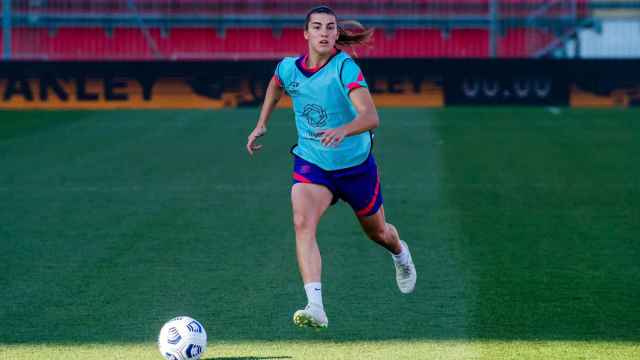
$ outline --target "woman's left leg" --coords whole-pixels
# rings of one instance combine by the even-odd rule
[[[348,169],[346,174],[340,174],[337,182],[337,192],[341,198],[351,205],[366,235],[372,240],[389,251],[393,258],[396,269],[396,279],[401,292],[408,293],[413,291],[416,279],[415,267],[412,261],[408,246],[401,240],[396,227],[386,221],[380,179],[374,157],[370,156],[364,163],[356,167]]]
[[[396,271],[396,279],[398,287],[402,293],[410,293],[414,290],[417,277],[416,270],[408,247],[405,242],[400,240],[399,234],[394,225],[386,222],[382,204],[377,212],[369,216],[358,216],[358,219],[364,231],[369,238],[388,250],[392,255]]]
[[[358,217],[358,219],[364,231],[369,238],[388,250],[390,252],[394,254],[400,253],[401,249],[401,245],[398,231],[397,230],[394,225],[386,222],[384,211],[384,207],[381,205],[378,211],[370,216]]]

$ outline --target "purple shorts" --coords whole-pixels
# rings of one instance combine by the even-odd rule
[[[299,157],[294,155],[293,184],[300,183],[311,183],[325,186],[330,190],[333,195],[332,204],[336,203],[340,198],[351,206],[358,217],[365,217],[375,214],[383,203],[379,177],[376,164],[373,155],[370,155],[364,163],[353,167],[332,171],[324,170],[317,166]]]

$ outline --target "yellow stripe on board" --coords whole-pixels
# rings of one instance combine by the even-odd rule
[[[636,104],[640,103],[640,88],[620,89],[613,90],[609,95],[600,95],[589,92],[576,87],[573,87],[570,92],[570,107],[603,107],[607,108],[616,107],[628,107],[634,103]]]
[[[197,94],[183,78],[163,78],[146,83],[142,80],[126,79],[0,79],[0,109],[116,109],[218,109],[260,105],[247,86],[232,92],[227,92],[216,98]],[[395,89],[393,93],[378,89],[373,95],[375,103],[380,107],[444,107],[444,95],[440,86],[426,81],[417,93],[402,87]],[[292,101],[285,95],[277,106],[281,108],[292,108]]]
[[[163,78],[150,80],[138,79],[77,79],[43,78],[39,79],[0,79],[0,109],[41,109],[45,110],[68,109],[212,109],[233,108],[241,106],[260,106],[261,102],[253,94],[247,81],[241,81],[237,89],[209,96],[197,93],[184,78]],[[423,81],[416,90],[409,81],[391,82],[380,80],[370,86],[375,104],[379,107],[396,107],[437,108],[445,106],[444,91],[440,85],[431,81]],[[569,106],[574,107],[628,107],[640,104],[640,87],[615,89],[606,95],[597,94],[581,89],[574,85],[570,90]],[[284,96],[278,104],[278,108],[292,108],[292,102],[288,96]]]
[[[143,85],[137,80],[118,80],[106,81],[102,79],[92,79],[80,82],[76,80],[55,80],[55,84],[39,79],[32,79],[10,82],[6,79],[1,79],[0,84],[2,91],[2,101],[0,101],[0,108],[5,109],[219,109],[224,107],[225,103],[224,99],[213,99],[196,94],[183,79],[159,79],[153,83],[150,99],[143,99]]]

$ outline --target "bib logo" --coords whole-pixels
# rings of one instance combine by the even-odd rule
[[[294,81],[287,86],[286,87],[286,91],[289,96],[295,96],[299,94],[298,89],[298,88],[300,84],[298,82]]]
[[[316,104],[308,104],[304,106],[303,115],[306,119],[309,125],[316,128],[320,127],[324,127],[326,125],[327,115],[325,110],[320,106]]]

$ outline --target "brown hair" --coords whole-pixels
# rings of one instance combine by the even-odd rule
[[[347,20],[343,21],[339,21],[337,25],[338,33],[338,38],[336,41],[336,45],[344,46],[363,45],[369,45],[371,42],[374,30],[373,28],[367,28],[357,21],[353,20]],[[335,12],[327,6],[319,6],[311,9],[307,14],[305,20],[304,29],[308,31],[308,27],[310,20],[310,15],[318,13],[323,13],[332,15],[337,18]],[[350,30],[354,28],[359,29],[356,31]]]

